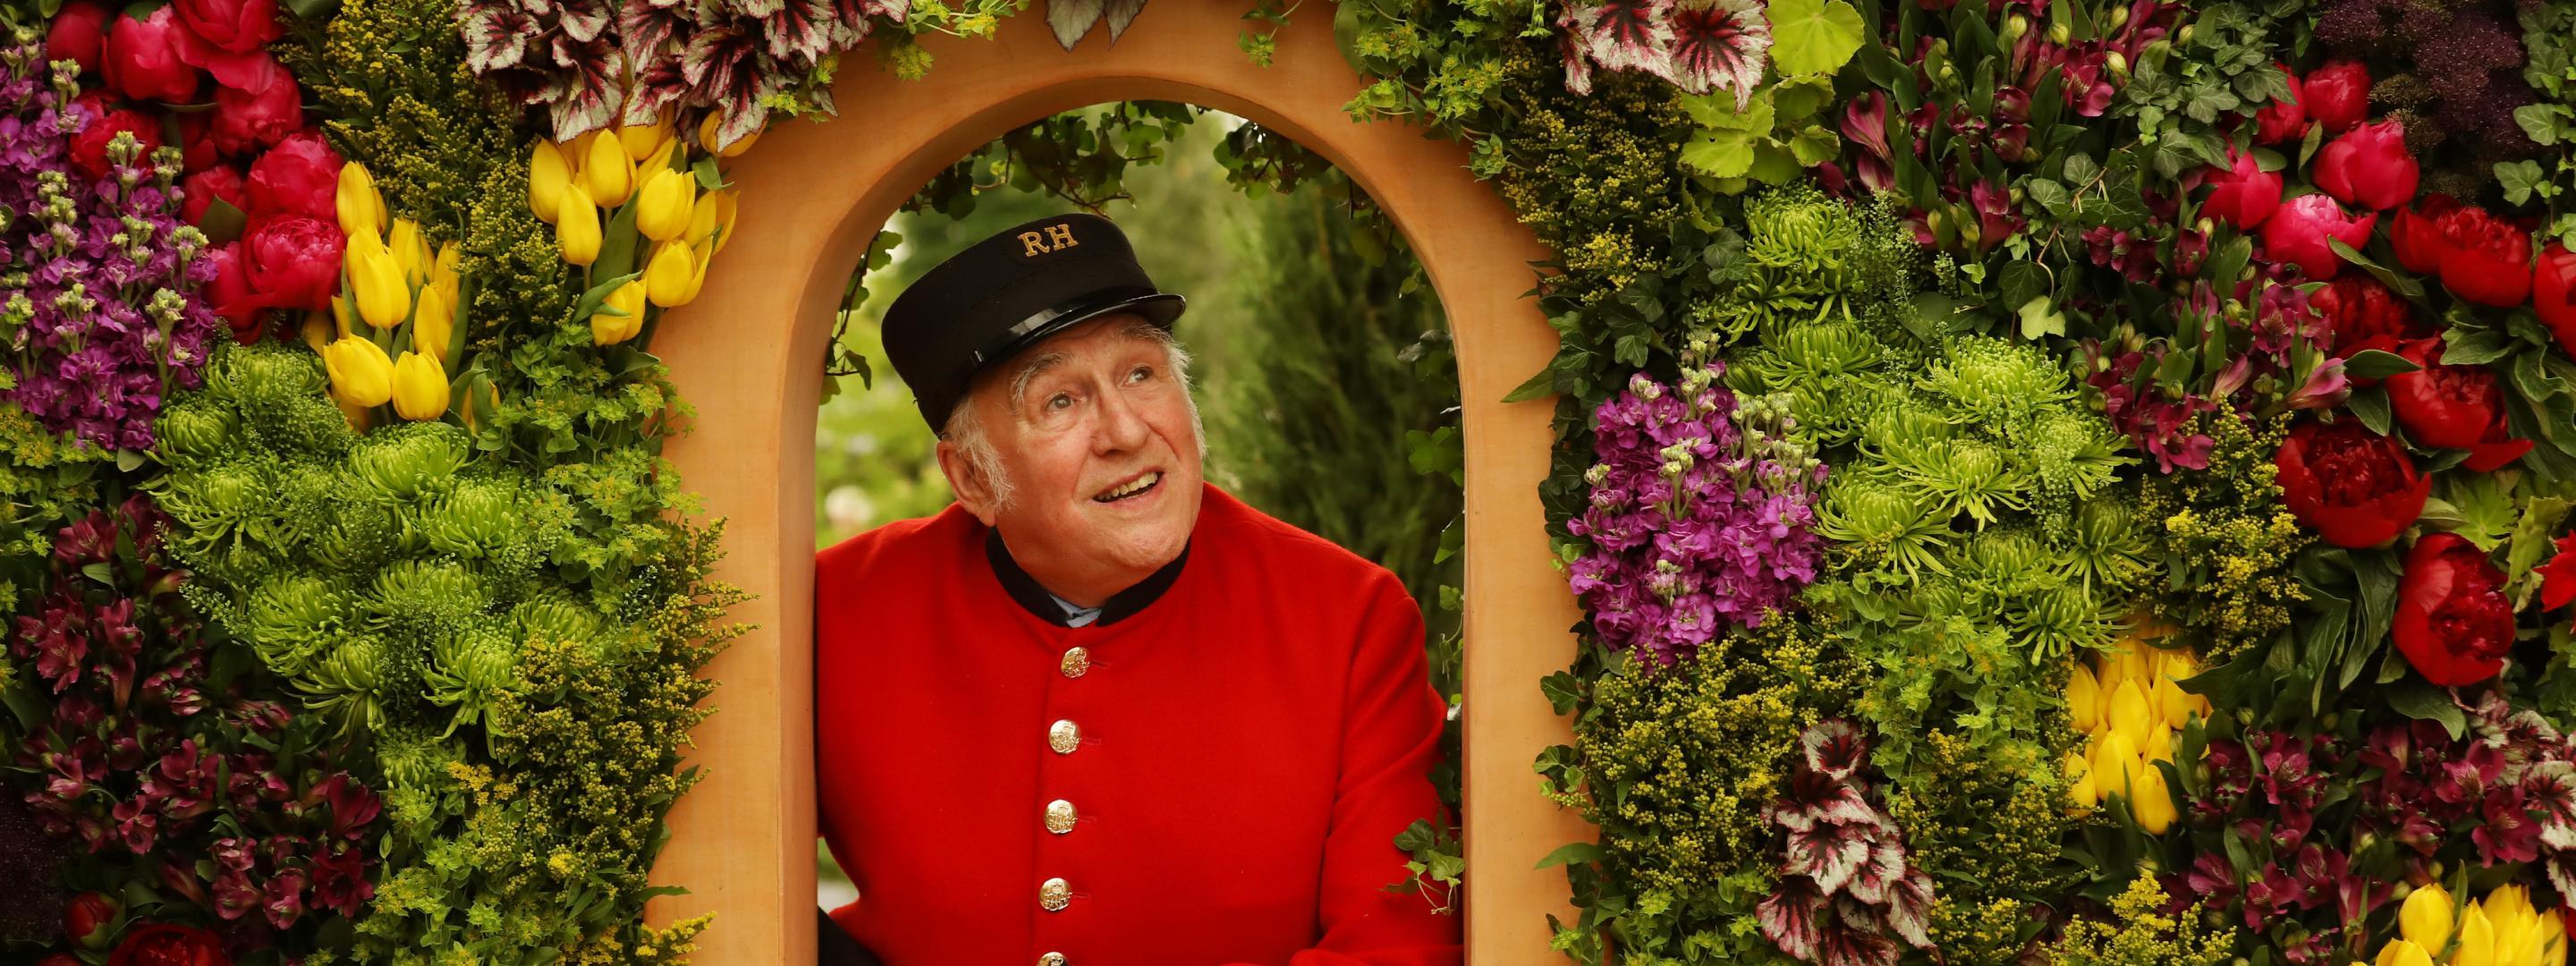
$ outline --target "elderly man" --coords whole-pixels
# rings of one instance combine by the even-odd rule
[[[1444,705],[1428,684],[1418,609],[1391,572],[1245,505],[1202,479],[1204,438],[1172,327],[1184,299],[1155,288],[1109,220],[1077,213],[1032,221],[980,242],[922,276],[886,313],[885,346],[931,428],[956,502],[935,517],[883,525],[817,555],[817,775],[822,833],[861,895],[830,918],[891,966],[1216,966],[1414,966],[1461,962],[1456,917],[1434,913],[1421,895],[1386,889],[1408,877],[1395,835],[1441,810],[1429,782]]]

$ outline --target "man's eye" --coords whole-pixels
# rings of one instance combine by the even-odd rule
[[[1045,404],[1046,408],[1051,411],[1058,411],[1069,408],[1073,401],[1070,394],[1059,393],[1048,398]]]
[[[1140,366],[1130,372],[1130,383],[1143,382],[1152,376],[1153,370],[1150,366]]]

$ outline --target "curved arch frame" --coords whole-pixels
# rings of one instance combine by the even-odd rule
[[[1014,127],[1090,103],[1148,99],[1192,102],[1249,117],[1320,152],[1381,202],[1422,260],[1452,324],[1462,386],[1466,468],[1465,839],[1471,878],[1464,912],[1474,964],[1545,962],[1548,912],[1569,912],[1562,872],[1533,868],[1550,849],[1594,832],[1540,794],[1530,764],[1540,749],[1570,738],[1535,682],[1572,661],[1577,608],[1550,561],[1537,487],[1548,471],[1552,402],[1500,403],[1514,385],[1550,360],[1557,340],[1526,291],[1532,262],[1550,257],[1492,187],[1469,174],[1464,146],[1391,123],[1356,124],[1340,108],[1363,84],[1336,51],[1329,5],[1316,4],[1279,31],[1273,65],[1256,67],[1236,48],[1240,5],[1162,0],[1145,10],[1114,47],[1100,28],[1068,54],[1055,43],[1038,8],[1006,19],[996,39],[926,38],[937,63],[926,80],[904,82],[872,64],[853,63],[833,92],[842,116],[828,123],[780,125],[734,165],[745,231],[716,266],[700,298],[658,327],[660,353],[697,415],[695,430],[666,451],[711,516],[728,519],[721,577],[759,595],[734,615],[758,626],[712,664],[720,712],[696,730],[692,761],[706,765],[708,780],[678,803],[654,879],[690,887],[692,895],[656,900],[655,921],[717,912],[697,958],[704,963],[812,963],[814,870],[804,851],[815,837],[812,656],[813,439],[825,349],[844,282],[876,230],[935,172]]]

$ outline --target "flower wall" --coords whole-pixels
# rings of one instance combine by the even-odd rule
[[[1349,0],[1329,12],[1359,83],[1348,110],[1453,138],[1554,253],[1537,286],[1563,351],[1514,396],[1558,399],[1555,468],[1542,490],[1584,645],[1575,665],[1539,683],[1576,735],[1534,763],[1548,793],[1602,830],[1556,851],[1577,915],[1554,923],[1557,949],[1579,963],[2564,963],[2576,874],[2576,538],[2576,89],[2576,2],[2250,0]],[[0,669],[0,944],[50,963],[677,961],[706,922],[641,923],[666,812],[702,776],[676,767],[739,592],[709,578],[719,540],[657,453],[690,415],[649,350],[655,328],[696,297],[737,225],[726,165],[773,122],[831,116],[830,79],[863,52],[907,78],[930,68],[921,33],[985,36],[1020,4],[176,0],[161,6],[20,0],[0,9],[0,131],[13,173],[0,180],[0,568],[13,612]],[[1132,4],[1048,3],[1058,40],[1147,28]],[[1400,847],[1454,880],[1448,843],[1419,828]],[[1256,5],[1252,21],[1328,14]]]

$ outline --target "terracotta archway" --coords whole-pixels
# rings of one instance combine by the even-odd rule
[[[997,40],[930,39],[936,62],[928,80],[904,82],[856,57],[834,92],[842,117],[824,124],[781,124],[737,164],[743,234],[720,259],[699,300],[660,324],[656,347],[698,415],[694,431],[667,451],[710,514],[728,519],[723,577],[759,595],[735,616],[759,626],[714,663],[719,713],[697,731],[693,757],[711,776],[678,805],[655,878],[693,891],[655,904],[657,922],[712,911],[719,916],[696,961],[720,964],[812,962],[814,900],[811,639],[814,432],[823,356],[844,282],[873,234],[935,172],[1014,127],[1085,104],[1144,99],[1192,102],[1249,117],[1322,153],[1381,202],[1423,260],[1453,327],[1462,385],[1466,452],[1466,757],[1469,950],[1478,965],[1552,960],[1544,915],[1566,911],[1562,872],[1533,869],[1546,852],[1591,830],[1542,796],[1530,762],[1543,747],[1567,739],[1536,683],[1571,661],[1576,608],[1550,561],[1537,487],[1549,469],[1550,402],[1500,403],[1512,387],[1550,360],[1556,337],[1529,299],[1530,261],[1550,257],[1489,185],[1471,177],[1463,147],[1393,123],[1356,124],[1340,109],[1362,84],[1335,50],[1328,4],[1311,4],[1280,31],[1274,64],[1255,67],[1237,48],[1241,3],[1157,0],[1112,48],[1100,29],[1068,54],[1051,39],[1039,7],[1007,19]]]

